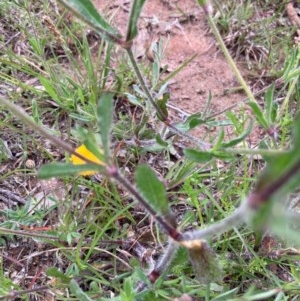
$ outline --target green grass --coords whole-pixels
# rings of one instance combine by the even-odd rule
[[[103,176],[84,177],[76,175],[61,178],[62,196],[52,196],[53,205],[49,207],[42,201],[34,209],[32,204],[36,196],[35,186],[40,191],[36,170],[26,168],[27,159],[34,160],[37,170],[46,163],[64,161],[69,155],[60,151],[39,134],[35,134],[5,108],[1,106],[0,135],[0,171],[1,189],[10,189],[26,201],[26,205],[9,204],[0,209],[0,228],[3,257],[0,268],[0,297],[7,298],[12,295],[30,301],[35,293],[40,301],[46,292],[55,294],[57,300],[101,300],[121,295],[118,300],[171,300],[184,294],[203,300],[296,300],[299,296],[299,252],[292,255],[287,252],[276,256],[270,251],[287,249],[291,246],[276,236],[269,252],[255,249],[255,235],[250,227],[245,225],[211,238],[208,243],[215,252],[223,270],[222,281],[204,284],[196,277],[185,248],[179,250],[170,268],[142,293],[135,293],[135,286],[141,281],[147,281],[145,274],[162,254],[166,245],[166,237],[142,207],[133,202],[133,197],[118,184]],[[134,181],[134,170],[143,162],[151,166],[168,189],[167,197],[181,229],[204,228],[224,218],[234,211],[254,187],[260,173],[269,157],[258,159],[250,155],[245,138],[238,145],[238,149],[219,150],[218,157],[200,165],[185,159],[174,159],[173,147],[177,143],[165,135],[165,126],[157,127],[158,121],[154,110],[145,99],[128,60],[124,57],[116,58],[115,47],[96,36],[97,45],[91,50],[92,35],[85,37],[87,27],[76,19],[68,20],[66,11],[61,10],[58,15],[50,1],[38,1],[33,4],[27,0],[20,2],[0,2],[0,23],[5,25],[0,35],[0,47],[8,41],[10,35],[21,33],[18,37],[1,48],[0,65],[1,92],[11,101],[24,108],[37,124],[47,127],[52,134],[77,146],[92,132],[96,134],[104,131],[99,127],[97,107],[102,92],[108,90],[115,93],[112,136],[112,157],[116,160],[121,171],[130,181]],[[256,70],[266,70],[268,76],[274,80],[298,67],[296,53],[291,44],[270,38],[282,30],[273,19],[282,15],[283,5],[279,5],[275,15],[267,19],[257,20],[256,12],[262,10],[259,3],[222,4],[215,0],[219,13],[216,21],[224,38],[243,26],[250,27],[255,23],[256,32],[254,46],[258,49],[256,58],[246,52],[249,42],[247,36],[239,35],[232,48],[238,58],[246,57],[247,65]],[[278,151],[290,145],[291,125],[299,108],[298,80],[295,76],[273,91],[269,90],[254,115],[256,127],[262,120],[276,132],[278,138],[265,132],[259,144],[262,149]],[[243,107],[238,113],[226,112],[216,119],[204,120],[205,124],[214,123],[219,133],[207,136],[207,142],[216,144],[222,133],[232,132],[230,139],[242,135],[248,124],[248,112]],[[15,270],[16,261],[27,268],[23,282],[10,271]],[[158,75],[152,73],[148,66],[141,67],[156,90]],[[55,24],[57,32],[44,22],[42,16],[47,16]],[[272,50],[268,58],[260,51],[261,47]],[[21,53],[17,51],[18,42],[22,46]],[[44,226],[47,231],[34,231]],[[267,6],[275,9],[270,1]],[[30,260],[37,261],[36,267]],[[19,252],[17,256],[11,250]],[[266,80],[267,85],[273,81]],[[37,288],[35,292],[28,291]]]

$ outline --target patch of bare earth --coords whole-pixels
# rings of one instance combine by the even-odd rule
[[[169,104],[181,110],[175,110],[170,112],[174,120],[179,120],[186,116],[179,111],[182,110],[189,114],[204,112],[210,92],[212,99],[207,116],[220,112],[233,105],[238,105],[245,96],[241,93],[227,93],[230,89],[234,89],[238,84],[227,62],[218,47],[206,23],[204,13],[194,0],[180,1],[152,0],[146,2],[139,23],[139,34],[135,42],[135,50],[137,57],[145,61],[149,58],[149,48],[152,42],[157,41],[162,38],[168,42],[162,67],[168,64],[168,71],[172,72],[193,56],[197,56],[173,78],[170,83],[169,88],[171,96]],[[99,10],[110,15],[114,15],[112,23],[125,35],[127,21],[129,16],[130,1],[118,0],[110,1],[109,4],[99,0],[95,0],[94,3]],[[193,134],[201,137],[204,133],[206,129],[200,128],[193,132]]]

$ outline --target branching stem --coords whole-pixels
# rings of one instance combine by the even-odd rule
[[[157,213],[151,206],[147,201],[136,189],[129,181],[120,174],[118,169],[115,167],[111,167],[109,168],[108,169],[108,175],[124,187],[135,199],[141,203],[144,207],[156,220],[170,237],[175,240],[181,240],[182,235],[183,234],[179,231],[172,225],[162,216],[158,214]]]

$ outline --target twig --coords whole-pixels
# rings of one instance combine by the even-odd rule
[[[5,299],[13,300],[18,296],[25,294],[29,294],[30,293],[44,291],[50,288],[47,286],[40,286],[42,287],[38,287],[30,289],[24,290],[20,290],[18,291],[14,290],[10,292],[6,295],[4,296],[0,296],[0,300],[7,300]]]
[[[18,203],[22,205],[25,205],[26,203],[24,199],[18,196],[12,192],[7,190],[3,189],[0,188],[0,200],[4,202],[5,204],[10,205],[15,205],[11,203]]]
[[[38,233],[34,232],[15,230],[5,228],[1,227],[0,228],[0,233],[16,235],[28,237],[37,237],[47,239],[58,240],[59,238],[58,236],[43,234]]]

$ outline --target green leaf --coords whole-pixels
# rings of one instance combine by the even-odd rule
[[[268,129],[269,127],[268,121],[266,119],[263,114],[262,110],[257,103],[256,103],[252,101],[248,101],[247,104],[251,107],[256,118],[259,123],[264,129]]]
[[[188,248],[189,255],[191,263],[194,269],[196,276],[201,284],[207,284],[221,280],[222,275],[222,271],[219,264],[217,257],[214,252],[207,244],[205,241],[200,241],[199,244],[195,244],[192,248]]]
[[[168,147],[168,143],[162,139],[162,138],[158,133],[155,137],[157,144],[163,147],[164,148]]]
[[[100,171],[98,170],[102,168],[99,165],[89,164],[76,165],[64,163],[55,163],[51,164],[48,164],[43,166],[39,169],[38,174],[41,179],[44,179],[54,177],[60,177],[73,175],[78,174],[81,172],[90,171]]]
[[[299,187],[300,177],[300,157],[299,153],[300,139],[300,118],[298,117],[294,125],[294,146],[292,150],[287,153],[284,153],[270,159],[264,171],[258,181],[253,193],[249,198],[250,206],[253,208],[258,208],[257,215],[262,215],[265,207],[269,204],[271,204],[271,208],[267,211],[271,214],[276,211],[279,212],[284,208],[274,209],[274,206],[283,205],[282,198],[288,193]],[[271,218],[270,222],[275,219]]]
[[[120,42],[120,35],[117,30],[110,25],[98,12],[94,6],[91,0],[59,0],[59,2],[85,22],[93,28],[105,39],[109,41],[116,42]]]
[[[110,144],[110,132],[112,123],[113,107],[113,95],[114,94],[105,92],[101,95],[100,100],[98,106],[97,115],[98,113],[99,124],[101,135],[102,144],[104,152],[105,162],[108,162],[110,156],[109,152]]]
[[[165,215],[169,215],[170,213],[168,201],[166,197],[166,192],[163,183],[158,180],[154,172],[151,168],[146,165],[139,165],[135,173],[135,179],[138,190],[142,195],[148,202],[152,208],[160,214]]]
[[[125,95],[126,95],[129,102],[134,105],[138,106],[142,108],[144,108],[140,101],[137,99],[135,95],[129,93],[125,93]]]
[[[133,40],[136,36],[138,32],[137,23],[142,10],[142,8],[146,0],[134,0],[132,4],[129,18],[127,31],[126,40],[127,42]]]
[[[200,163],[204,163],[210,161],[213,157],[213,155],[209,152],[200,151],[193,149],[185,149],[184,151],[184,155],[189,159],[194,162]]]
[[[287,153],[284,153],[270,159],[268,164],[258,181],[255,192],[258,192],[273,183],[278,181],[281,176],[283,183],[277,183],[283,186],[284,191],[288,191],[295,188],[299,185],[300,179],[300,173],[298,169],[300,169],[300,157],[299,153],[300,143],[300,114],[296,119],[294,123],[293,130],[293,146],[291,151]]]
[[[70,283],[70,290],[73,295],[77,297],[79,301],[94,301],[82,290],[74,279],[72,279]]]
[[[81,140],[88,150],[93,154],[100,160],[104,162],[104,155],[100,148],[100,141],[97,141],[94,133],[90,132],[87,130],[83,128],[79,127],[78,129],[77,127],[77,134],[80,136]]]
[[[157,104],[163,114],[163,120],[161,120],[161,115],[160,117],[158,113],[157,116],[160,120],[164,122],[168,117],[167,103],[169,99],[170,96],[169,93],[165,93],[163,96],[163,98],[156,101]]]
[[[224,139],[225,134],[223,129],[221,129],[219,133],[219,135],[216,143],[213,148],[215,150],[219,149],[221,146]]]
[[[175,70],[169,74],[166,78],[161,81],[154,87],[152,88],[155,90],[159,89],[162,86],[168,82],[174,77],[185,67],[192,61],[194,60],[194,58],[199,54],[195,54],[189,59],[184,62]]]
[[[210,152],[212,156],[218,159],[223,160],[230,160],[234,158],[234,154],[227,152],[219,150],[215,151],[212,151]]]
[[[46,91],[53,100],[60,103],[61,99],[60,101],[59,97],[56,92],[52,85],[51,81],[45,78],[40,76],[39,79],[40,83],[42,84]]]
[[[235,145],[236,145],[242,141],[250,134],[253,127],[253,122],[251,118],[248,127],[242,132],[240,136],[236,137],[237,138],[230,140],[232,141],[222,143],[221,146],[222,148],[226,148],[231,147]]]
[[[176,124],[176,128],[182,131],[186,132],[194,128],[199,125],[204,124],[205,124],[205,120],[202,117],[200,113],[196,113],[189,116],[184,123],[180,123]]]
[[[71,279],[63,273],[60,271],[55,267],[51,267],[46,270],[46,275],[50,277],[52,277],[59,278],[62,282],[67,284],[68,283],[69,283]]]
[[[266,105],[265,112],[266,110],[267,119],[270,124],[274,122],[276,119],[276,110],[275,110],[274,109],[274,96],[275,86],[274,84],[266,91],[265,96],[265,101]],[[275,108],[276,109],[276,106]]]

